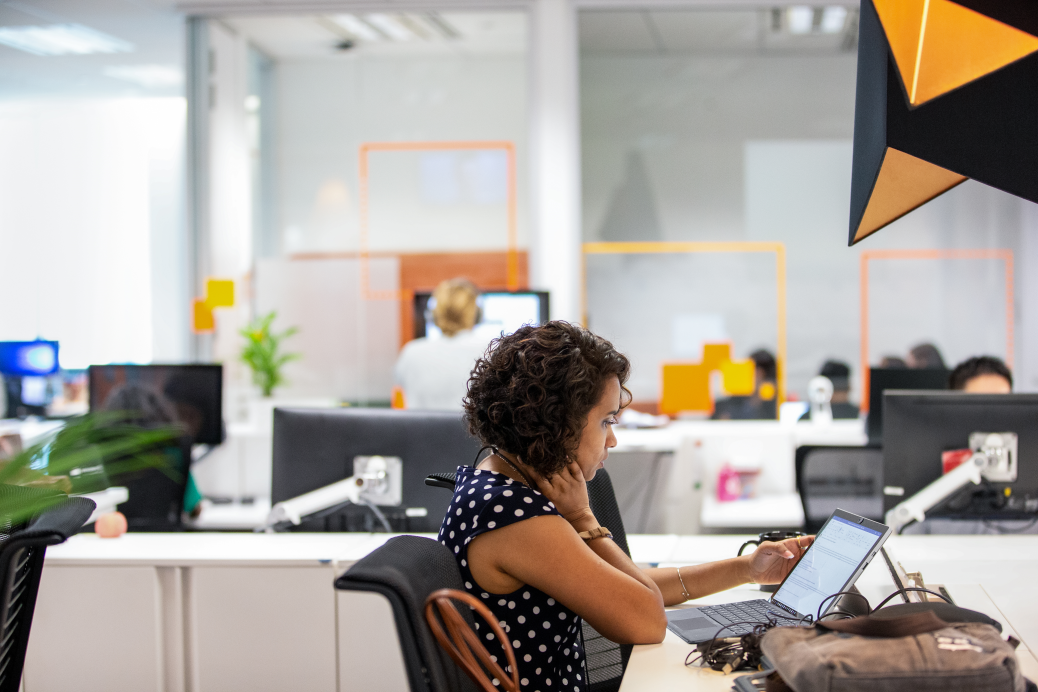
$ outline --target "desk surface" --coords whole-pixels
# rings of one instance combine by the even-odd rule
[[[886,543],[891,556],[911,571],[920,570],[927,582],[944,584],[958,605],[985,613],[1001,622],[1005,634],[1012,634],[1023,642],[1017,653],[1024,676],[1038,680],[1038,661],[1033,652],[1038,650],[1038,605],[1033,595],[1033,585],[1038,579],[1038,536],[894,536]],[[683,687],[701,690],[730,690],[734,676],[684,665],[685,658],[693,648],[668,631],[663,644],[635,647],[621,689],[625,692]],[[654,556],[661,565],[699,563],[730,556],[738,536],[635,536],[631,541],[636,561],[647,561]],[[858,581],[859,588],[873,605],[895,590],[883,561],[875,559]],[[699,600],[689,605],[729,602],[764,597],[760,591],[743,587]]]

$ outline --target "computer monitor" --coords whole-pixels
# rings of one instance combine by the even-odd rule
[[[37,341],[12,341],[0,342],[0,374],[11,377],[41,377],[56,373],[59,369],[59,344],[55,341],[35,340]]]
[[[490,291],[481,294],[476,300],[480,308],[481,319],[473,331],[488,341],[503,334],[509,334],[526,324],[541,325],[549,320],[549,292],[537,291],[503,292]],[[439,336],[441,332],[432,319],[432,293],[418,292],[414,298],[414,338]]]
[[[911,496],[942,475],[942,452],[968,448],[969,435],[975,432],[996,433],[1013,432],[1018,435],[1017,479],[1015,483],[994,485],[992,496],[1006,505],[998,513],[1000,517],[1011,518],[1015,511],[1033,518],[1035,510],[1025,511],[1028,497],[1034,505],[1038,490],[1038,394],[971,394],[960,392],[933,392],[887,391],[884,396],[883,486],[885,512]],[[977,513],[977,507],[966,509],[957,495],[937,508],[934,514]]]
[[[88,370],[89,408],[91,412],[110,411],[136,411],[144,424],[179,422],[195,444],[217,445],[222,443],[224,436],[222,416],[222,364],[141,365],[91,365]]]
[[[867,420],[868,445],[874,447],[883,446],[883,395],[886,390],[947,390],[950,371],[943,369],[872,368],[870,368],[869,391],[869,409]]]
[[[467,432],[460,413],[364,408],[322,409],[277,408],[274,412],[272,474],[272,502],[285,501],[354,475],[354,458],[368,456],[399,457],[402,467],[402,505],[380,507],[395,532],[434,532],[438,530],[451,499],[451,492],[424,484],[425,477],[434,472],[454,472],[459,465],[472,464],[481,444]],[[376,526],[367,507],[349,507],[332,516],[304,521],[298,531],[373,530]]]

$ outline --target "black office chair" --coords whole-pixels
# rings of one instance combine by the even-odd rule
[[[452,553],[438,541],[416,536],[400,536],[391,539],[355,564],[334,582],[338,590],[374,592],[383,595],[390,603],[412,692],[479,692],[475,685],[438,645],[425,620],[424,607],[428,595],[442,588],[464,590],[464,584],[456,561]],[[463,607],[460,612],[470,626],[474,625],[471,612]]]
[[[882,477],[883,469],[882,449],[869,447],[821,446],[802,446],[797,449],[795,459],[795,472],[796,484],[804,510],[805,530],[809,533],[817,532],[836,507],[882,522],[883,514]]]
[[[174,532],[183,530],[182,516],[184,501],[190,471],[192,438],[186,435],[158,446],[155,451],[163,455],[168,468],[161,470],[157,468],[145,468],[117,478],[117,484],[127,487],[130,498],[119,506],[119,511],[126,517],[129,530],[133,532]]]
[[[582,628],[590,688],[591,692],[613,692],[619,689],[632,649],[631,645],[620,645],[605,638],[585,621]],[[601,525],[609,528],[617,545],[630,557],[630,552],[623,522],[609,474],[605,469],[599,469],[594,478],[588,485],[590,507]],[[454,492],[456,473],[434,473],[425,478],[426,485],[443,488]]]
[[[17,692],[20,684],[29,635],[43,567],[46,547],[61,543],[81,528],[95,508],[94,501],[81,497],[55,497],[52,505],[27,522],[14,526],[2,516],[3,508],[32,495],[53,494],[36,489],[0,484],[0,692]]]

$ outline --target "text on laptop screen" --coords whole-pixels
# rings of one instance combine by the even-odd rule
[[[803,615],[815,615],[826,597],[842,590],[862,562],[882,537],[881,533],[853,522],[834,516],[817,536],[814,543],[776,593],[773,599]],[[824,606],[829,609],[835,599],[829,599]]]

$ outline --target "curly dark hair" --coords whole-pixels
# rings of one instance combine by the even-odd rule
[[[516,454],[524,462],[546,478],[563,469],[577,447],[591,409],[599,402],[610,376],[617,376],[622,390],[620,405],[626,406],[631,400],[631,392],[624,386],[630,375],[630,362],[611,343],[587,330],[563,321],[552,321],[540,326],[526,326],[492,341],[484,357],[478,360],[468,382],[468,393],[463,402],[466,423],[470,432],[485,444]]]

